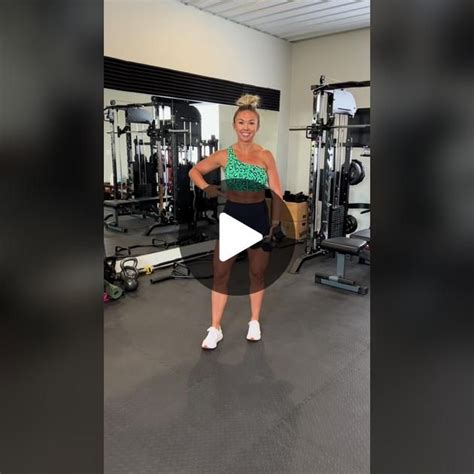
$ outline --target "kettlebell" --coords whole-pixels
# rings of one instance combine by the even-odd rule
[[[128,257],[130,258],[123,259],[120,264],[122,270],[121,274],[121,278],[123,282],[124,290],[129,292],[134,291],[138,288],[138,277],[139,273],[137,268],[138,264],[138,260],[134,257]]]

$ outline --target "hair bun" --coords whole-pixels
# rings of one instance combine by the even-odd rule
[[[257,108],[260,104],[260,98],[259,96],[246,94],[241,97],[236,101],[236,105],[239,107],[250,107]]]

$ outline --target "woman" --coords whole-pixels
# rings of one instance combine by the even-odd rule
[[[270,151],[253,142],[261,121],[257,109],[259,102],[259,96],[244,95],[237,102],[238,108],[234,115],[233,125],[238,141],[227,149],[219,150],[194,166],[189,173],[190,179],[211,198],[222,196],[227,197],[224,212],[271,239],[273,229],[279,224],[280,210],[280,200],[282,196],[280,180],[274,158]],[[217,242],[214,253],[213,264],[213,286],[211,294],[212,317],[208,333],[202,344],[203,349],[214,349],[224,336],[220,324],[228,298],[227,287],[235,257],[223,262],[219,259],[219,242]],[[264,274],[269,261],[269,252],[263,249],[260,242],[248,249],[249,264],[251,317],[248,326],[247,340],[258,341],[261,337],[259,321],[264,292]],[[217,185],[209,185],[202,176],[218,168],[223,168],[228,191],[225,196]],[[273,199],[273,222],[269,222],[265,199],[265,187],[270,188],[279,199]]]

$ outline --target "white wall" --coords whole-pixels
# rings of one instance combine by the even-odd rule
[[[108,89],[104,89],[104,107],[109,106],[111,100],[115,100],[117,105],[123,105],[133,103],[146,103],[150,102],[151,94],[142,94]],[[118,181],[127,179],[128,174],[128,167],[126,141],[126,136],[122,135],[115,138]],[[111,136],[109,133],[111,130],[111,123],[104,121],[104,182],[108,182],[112,183],[112,164],[111,141]],[[125,126],[125,114],[122,112],[115,115],[116,124],[122,128]],[[146,129],[146,125],[135,125],[135,128],[141,128]],[[149,157],[150,153],[148,147],[145,151],[145,155]],[[120,174],[120,168],[122,171]]]
[[[219,128],[219,105],[211,103],[193,103],[192,106],[198,109],[201,115],[201,134],[202,140],[209,140],[213,134],[218,140],[220,135]]]
[[[312,114],[312,97],[310,86],[318,82],[320,75],[324,74],[329,82],[370,79],[370,29],[365,29],[341,33],[291,44],[172,0],[106,0],[104,7],[104,54],[111,57],[223,79],[281,90],[280,111],[272,131],[277,135],[275,148],[267,146],[275,155],[284,188],[294,192],[307,192],[310,149],[310,141],[304,138],[303,132],[287,132],[290,125],[310,125]],[[351,189],[351,202],[370,202],[369,186],[370,160],[362,157],[367,177],[364,182]],[[370,106],[370,89],[353,90],[359,108]],[[224,146],[232,138],[227,136],[230,131],[224,131],[220,122],[220,146]],[[266,123],[262,123],[259,139],[264,139]],[[364,214],[361,225],[368,222],[370,214]],[[358,158],[360,150],[354,149],[353,158]]]
[[[290,87],[290,66],[291,45],[287,42],[234,23],[173,0],[106,0],[104,6],[104,55],[116,58],[238,82],[281,90],[280,108],[277,127],[277,143],[274,152],[283,183],[286,183]]]
[[[327,82],[357,81],[370,80],[370,29],[363,29],[318,38],[292,44],[291,69],[290,126],[310,125],[312,117],[312,100],[311,85],[319,83],[320,76],[325,74]],[[289,150],[287,176],[287,189],[294,193],[302,191],[307,194],[308,189],[310,150],[310,140],[306,139],[304,132],[292,131],[289,137]],[[350,189],[350,202],[370,202],[370,158],[360,158],[361,149],[353,149],[352,157],[361,160],[366,172],[366,177],[363,182]],[[358,107],[370,107],[370,87],[361,89],[349,89],[355,98]],[[351,211],[359,222],[359,229],[369,226],[371,213],[360,215],[360,211]]]

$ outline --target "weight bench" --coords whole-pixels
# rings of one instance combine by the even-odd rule
[[[131,215],[135,213],[143,214],[146,210],[147,206],[151,205],[159,201],[159,197],[141,197],[143,198],[116,200],[104,200],[103,204],[104,208],[111,209],[113,213],[108,215],[104,218],[104,224],[106,228],[112,231],[126,233],[127,229],[120,226],[119,223],[119,215]],[[113,222],[106,222],[112,217],[113,217]]]
[[[370,265],[370,228],[364,229],[356,232],[350,235],[350,238],[365,240],[368,245],[362,249],[359,255],[359,263]]]
[[[357,293],[364,295],[368,293],[368,288],[359,285],[354,281],[345,278],[345,259],[346,255],[353,255],[358,256],[363,248],[367,246],[367,241],[362,239],[342,237],[337,237],[324,240],[321,243],[321,248],[327,250],[336,251],[336,274],[332,275],[315,273],[315,282]]]

